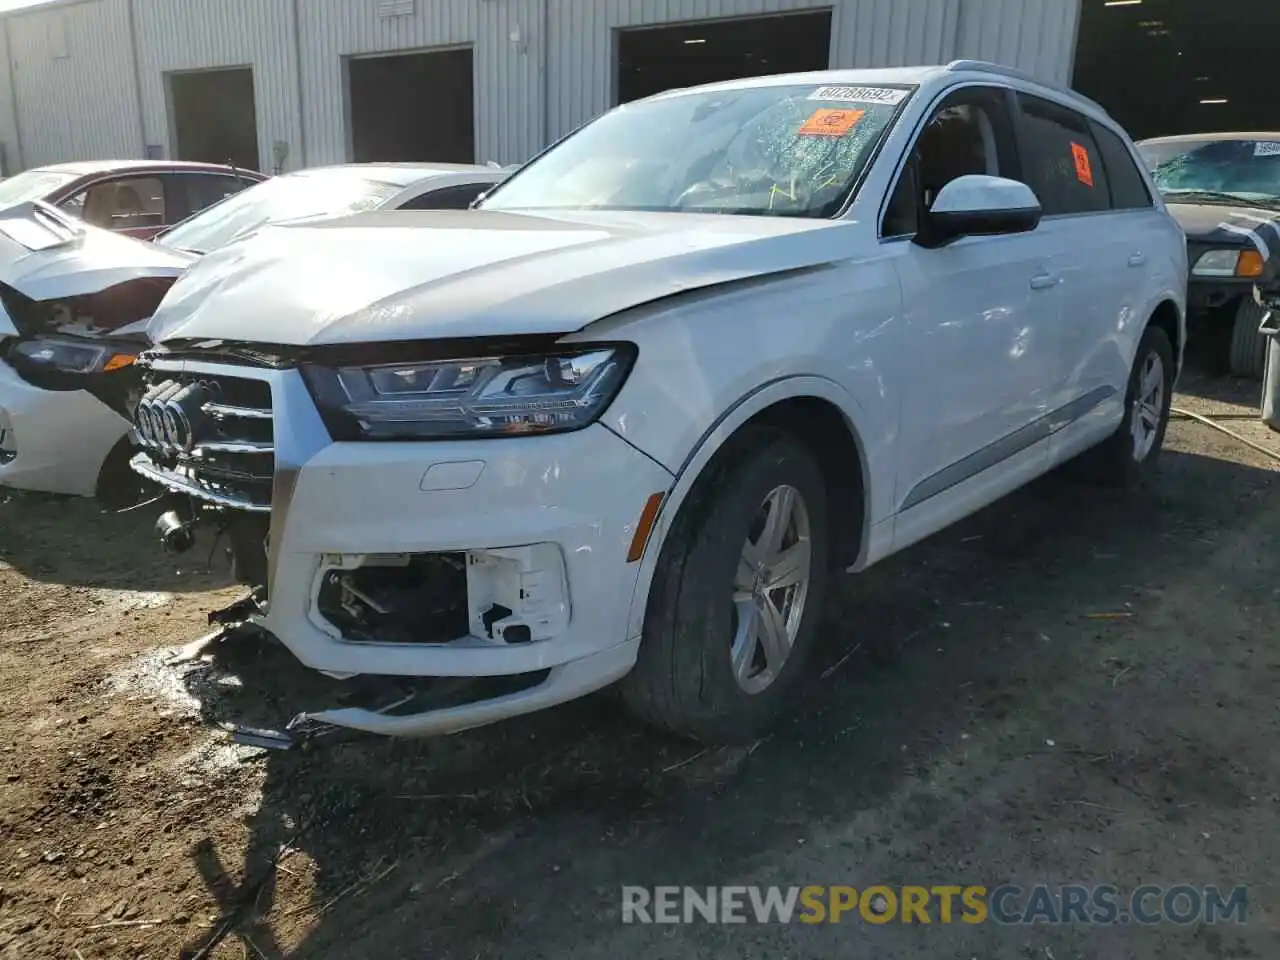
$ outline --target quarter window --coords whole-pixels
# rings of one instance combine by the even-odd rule
[[[1111,210],[1110,188],[1105,167],[1088,121],[1082,115],[1052,102],[1019,93],[1020,120],[1026,180],[1039,197],[1045,216],[1093,213]]]
[[[1091,128],[1102,158],[1110,188],[1112,207],[1119,210],[1126,210],[1150,208],[1153,204],[1149,189],[1127,146],[1121,138],[1110,130],[1097,123],[1092,123]]]

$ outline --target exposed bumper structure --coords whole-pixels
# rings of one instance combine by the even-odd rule
[[[347,708],[301,713],[292,720],[285,736],[302,738],[306,735],[292,732],[328,727],[337,727],[376,735],[406,737],[438,736],[464,731],[568,702],[595,691],[623,677],[634,666],[640,642],[636,639],[612,647],[595,654],[552,668],[541,683],[520,691],[464,704],[416,712],[393,714],[370,709]]]
[[[297,372],[235,369],[226,373],[270,381],[274,417],[274,478],[270,519],[267,602],[249,621],[280,640],[304,665],[337,678],[380,676],[402,678],[514,678],[528,674],[531,684],[513,692],[415,713],[354,709],[305,711],[295,724],[326,724],[386,735],[437,735],[471,728],[576,698],[614,682],[633,667],[640,641],[627,632],[639,564],[626,561],[646,500],[672,484],[671,474],[601,425],[561,435],[421,443],[332,443]],[[190,480],[183,490],[208,506],[228,507],[224,496]],[[134,466],[144,476],[166,471],[145,455]],[[194,372],[178,363],[162,370],[158,373]],[[202,377],[218,370],[207,365],[194,365]]]
[[[21,379],[11,367],[0,360],[0,486],[47,493],[91,496],[95,493],[102,466],[111,450],[128,434],[130,424],[98,399],[83,390],[55,391],[38,388]]]

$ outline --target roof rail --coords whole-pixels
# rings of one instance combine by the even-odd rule
[[[975,59],[959,59],[947,64],[946,69],[951,72],[971,71],[989,73],[1039,84],[1054,90],[1094,109],[1105,115],[1110,116],[1101,104],[1068,87],[1043,79],[1023,70],[994,62]]]

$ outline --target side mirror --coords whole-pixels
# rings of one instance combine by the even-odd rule
[[[965,236],[1007,235],[1034,231],[1042,219],[1042,208],[1033,190],[1024,183],[1003,178],[983,175],[966,175],[951,181],[942,188],[929,211],[925,214],[916,242],[923,246],[933,248],[941,247]]]

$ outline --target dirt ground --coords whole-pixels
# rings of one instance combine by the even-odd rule
[[[803,706],[772,737],[750,748],[708,751],[639,727],[603,696],[445,741],[361,741],[306,753],[267,754],[230,745],[216,725],[231,718],[278,725],[295,707],[323,705],[329,691],[276,648],[234,643],[211,661],[168,665],[175,649],[206,632],[204,612],[236,595],[199,554],[167,559],[154,547],[148,512],[105,516],[90,504],[0,493],[0,957],[6,960],[192,957],[226,924],[215,958],[759,957],[1002,958],[1274,958],[1280,940],[1280,749],[1276,462],[1185,419],[1171,425],[1161,475],[1150,497],[1118,498],[1052,476],[867,574],[843,580],[831,607],[818,669]],[[979,926],[625,925],[619,921],[621,884],[1001,884],[1007,882],[1249,885],[1246,925]],[[1248,414],[1258,387],[1190,377],[1177,402],[1200,412]],[[1280,441],[1255,421],[1223,421],[1280,453]]]

